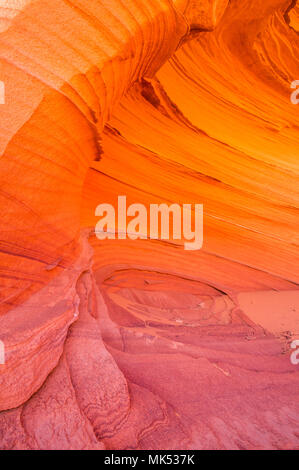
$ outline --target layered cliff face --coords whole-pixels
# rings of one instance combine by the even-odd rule
[[[0,77],[5,89],[5,103],[0,105],[1,261],[0,339],[5,347],[5,364],[0,365],[0,449],[273,449],[299,448],[298,366],[290,362],[290,344],[299,337],[298,244],[298,185],[299,107],[290,102],[291,83],[299,77],[299,9],[296,1],[287,0],[52,0],[51,5],[43,0],[1,0],[0,5]],[[204,204],[204,244],[201,251],[185,251],[181,240],[99,240],[94,236],[95,210],[99,203],[117,204],[118,195],[126,195],[128,204]]]

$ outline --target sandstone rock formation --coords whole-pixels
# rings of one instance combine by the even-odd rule
[[[290,103],[290,84],[299,77],[299,7],[294,0],[51,0],[51,7],[46,0],[0,0],[0,79],[5,85],[5,103],[0,105],[0,203],[2,210],[0,245],[1,272],[0,339],[5,344],[5,364],[0,365],[0,449],[299,449],[298,418],[299,365],[290,363],[290,343],[299,336],[298,243],[298,189],[299,107]],[[103,201],[114,204],[122,193],[133,203],[204,203],[204,249],[191,253],[185,250],[178,240],[98,240],[94,234],[96,206]]]

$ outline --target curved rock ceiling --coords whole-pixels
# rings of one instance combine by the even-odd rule
[[[290,102],[291,83],[299,77],[299,3],[292,0],[51,0],[51,8],[46,0],[0,0],[0,79],[5,88],[5,103],[0,105],[0,201],[1,209],[0,266],[0,338],[5,347],[5,364],[0,366],[0,449],[299,449],[298,365],[290,363],[290,342],[299,337],[298,194],[299,107]],[[204,204],[204,245],[200,251],[185,251],[180,240],[98,240],[94,234],[96,206],[103,202],[117,205],[117,195],[126,195],[129,204],[194,203]]]

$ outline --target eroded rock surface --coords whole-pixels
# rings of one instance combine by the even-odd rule
[[[50,11],[46,0],[3,0],[0,6],[0,79],[5,85],[5,104],[0,106],[0,203],[2,210],[0,245],[1,270],[0,337],[5,346],[5,364],[0,366],[0,449],[280,449],[299,448],[298,366],[290,363],[290,342],[299,337],[298,320],[298,202],[298,108],[290,103],[290,83],[299,78],[298,4],[289,0],[134,0],[52,1]],[[96,206],[102,202],[114,204],[125,193],[129,203],[204,203],[204,249],[190,254],[178,240],[98,240],[93,236]]]

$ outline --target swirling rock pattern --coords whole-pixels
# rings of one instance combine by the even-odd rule
[[[5,104],[0,105],[0,202],[2,209],[0,245],[1,270],[0,339],[5,343],[6,363],[0,366],[0,449],[299,449],[298,366],[290,364],[290,342],[299,335],[298,244],[298,108],[290,103],[290,84],[299,77],[298,2],[287,0],[52,0],[51,6],[44,0],[0,1],[0,79],[5,85]],[[190,255],[177,240],[97,240],[93,234],[95,206],[104,201],[115,204],[118,195],[127,194],[128,203],[204,203],[204,248]]]

